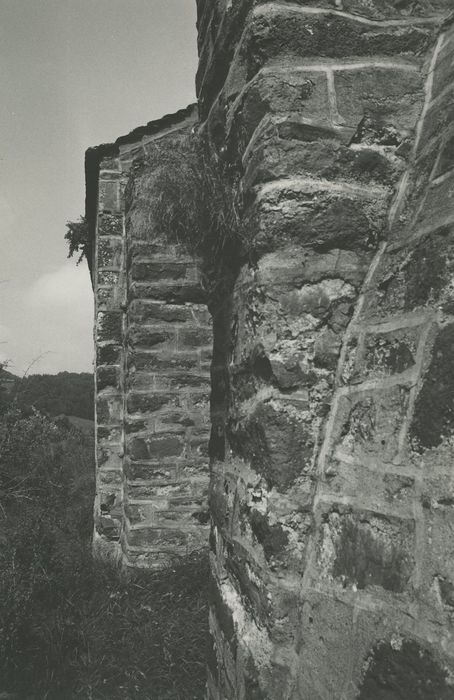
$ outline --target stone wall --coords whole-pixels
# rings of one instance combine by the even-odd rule
[[[153,222],[153,181],[164,153],[189,135],[195,121],[195,111],[192,107],[136,130],[113,144],[88,150],[86,162],[87,186],[87,216],[95,245],[91,263],[96,303],[95,341],[96,345],[97,494],[95,508],[95,548],[103,555],[121,559],[128,566],[159,567],[206,545],[208,534],[207,492],[208,487],[209,375],[212,341],[211,323],[200,278],[199,264],[182,247],[165,240]]]
[[[98,484],[95,547],[131,566],[159,566],[204,545],[207,534],[208,451],[210,460],[211,564],[208,700],[365,700],[454,699],[454,586],[452,449],[454,426],[453,346],[454,336],[454,146],[454,31],[449,0],[197,0],[200,64],[197,79],[201,134],[207,139],[215,159],[240,187],[245,225],[241,243],[220,260],[194,260],[182,245],[165,240],[154,221],[155,176],[163,165],[162,154],[188,137],[197,117],[193,109],[182,111],[87,153],[87,213],[94,247],[91,262],[96,299]],[[215,267],[221,293],[207,299],[200,273],[206,263]]]
[[[215,329],[213,368],[215,429],[210,502],[213,524],[211,538],[213,584],[210,607],[211,644],[208,697],[213,700],[253,699],[454,698],[452,526],[452,440],[454,393],[451,384],[453,182],[452,178],[453,30],[444,20],[452,6],[448,0],[407,2],[354,0],[341,2],[198,1],[200,66],[197,80],[203,128],[219,155],[241,172],[249,234],[236,262],[239,272]]]

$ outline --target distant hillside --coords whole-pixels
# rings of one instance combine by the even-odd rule
[[[33,374],[21,379],[4,370],[0,370],[0,385],[8,390],[9,397],[14,399],[21,408],[27,408],[33,406],[39,410],[51,416],[67,415],[90,420],[94,420],[94,409],[93,405],[94,397],[93,375],[88,373],[80,373],[62,372],[55,375],[45,374]]]

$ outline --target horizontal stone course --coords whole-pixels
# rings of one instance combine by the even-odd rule
[[[242,51],[247,57],[249,79],[267,61],[281,54],[285,45],[285,53],[305,57],[320,56],[324,57],[341,58],[349,56],[394,56],[424,52],[432,42],[436,31],[432,22],[395,25],[384,25],[364,22],[353,16],[349,16],[340,12],[326,13],[311,13],[295,5],[270,3],[263,6],[253,14],[246,30]]]

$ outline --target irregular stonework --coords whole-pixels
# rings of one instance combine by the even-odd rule
[[[95,548],[132,566],[159,567],[206,545],[208,534],[207,491],[208,487],[209,371],[212,342],[211,324],[197,262],[178,246],[166,242],[154,228],[151,201],[154,172],[160,167],[159,154],[188,136],[195,120],[194,108],[139,129],[110,146],[102,146],[87,152],[87,217],[91,225],[95,248],[92,264],[96,305],[96,348],[97,495],[95,509]]]
[[[198,127],[224,171],[239,187],[244,209],[241,243],[220,260],[196,260],[182,247],[164,240],[153,219],[154,184],[162,153],[187,137],[196,117],[189,109],[87,154],[87,214],[95,247],[91,262],[96,297],[98,468],[95,545],[132,566],[161,566],[203,544],[208,530],[207,494],[209,485],[211,582],[207,696],[209,700],[454,700],[454,498],[452,475],[454,432],[454,285],[454,30],[451,0],[197,0],[200,62],[197,78],[200,123]],[[216,269],[216,293],[208,298],[200,282],[200,269]]]
[[[210,502],[212,515],[211,552],[213,580],[210,619],[212,645],[209,660],[209,700],[297,699],[324,700],[427,697],[454,698],[453,591],[450,527],[452,503],[450,482],[453,418],[451,237],[453,204],[451,128],[454,36],[452,26],[442,27],[451,2],[329,2],[219,2],[199,2],[199,97],[203,127],[220,156],[241,172],[249,235],[238,255],[239,273],[224,304],[224,322],[215,326],[214,365],[220,378],[212,405],[216,419]]]

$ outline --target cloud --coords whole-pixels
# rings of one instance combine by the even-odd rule
[[[35,373],[66,371],[91,371],[93,355],[93,295],[88,270],[85,265],[76,266],[71,259],[55,270],[42,274],[22,295],[16,309],[15,343],[11,345],[11,355],[21,371],[29,365],[31,360],[35,362],[31,371]]]
[[[35,281],[26,293],[25,298],[26,305],[35,309],[43,309],[47,311],[53,309],[59,311],[65,309],[70,313],[78,315],[78,309],[92,306],[92,293],[88,271],[85,265],[76,266],[73,261],[68,262],[53,272],[45,273]]]
[[[15,222],[16,218],[14,211],[6,197],[0,194],[0,219],[2,222],[2,230],[7,230],[9,233]]]

